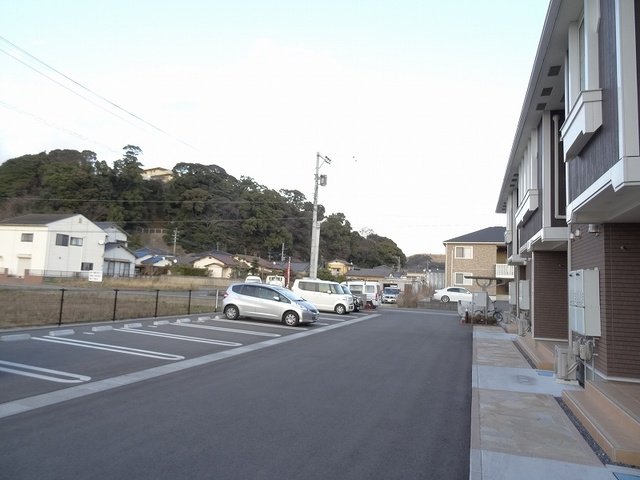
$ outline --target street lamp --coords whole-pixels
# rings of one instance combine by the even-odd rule
[[[319,185],[324,186],[326,185],[327,175],[319,175],[319,169],[324,163],[331,164],[331,160],[327,157],[317,153],[316,158],[316,164],[314,182],[314,192],[313,209],[310,258],[310,269],[309,273],[311,278],[317,278],[320,232],[320,225],[317,218],[318,196],[318,189]]]

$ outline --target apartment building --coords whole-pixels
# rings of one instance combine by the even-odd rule
[[[508,262],[516,268],[512,291],[518,317],[521,344],[543,363],[545,344],[558,377],[579,382],[586,390],[566,396],[567,403],[586,424],[607,424],[596,406],[598,392],[622,405],[627,412],[635,412],[636,420],[630,438],[640,439],[640,315],[640,193],[639,63],[640,53],[640,3],[629,0],[551,0],[495,211],[506,214],[506,242]],[[613,459],[640,464],[640,440],[607,451]],[[602,442],[620,446],[600,431]]]

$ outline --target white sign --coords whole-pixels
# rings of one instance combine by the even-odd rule
[[[90,271],[89,273],[88,280],[94,282],[102,282],[103,272],[101,271]]]

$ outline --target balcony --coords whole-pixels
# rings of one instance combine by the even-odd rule
[[[514,266],[507,264],[495,264],[495,278],[501,278],[514,279]]]

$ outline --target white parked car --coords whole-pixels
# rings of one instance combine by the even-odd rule
[[[471,302],[473,297],[472,292],[462,287],[447,287],[447,288],[436,290],[433,295],[433,299],[438,300],[444,303],[447,303],[451,301],[457,302],[459,300]]]
[[[319,311],[332,311],[338,314],[345,314],[354,311],[354,303],[353,296],[345,293],[337,282],[306,278],[295,280],[291,290],[313,304]]]

